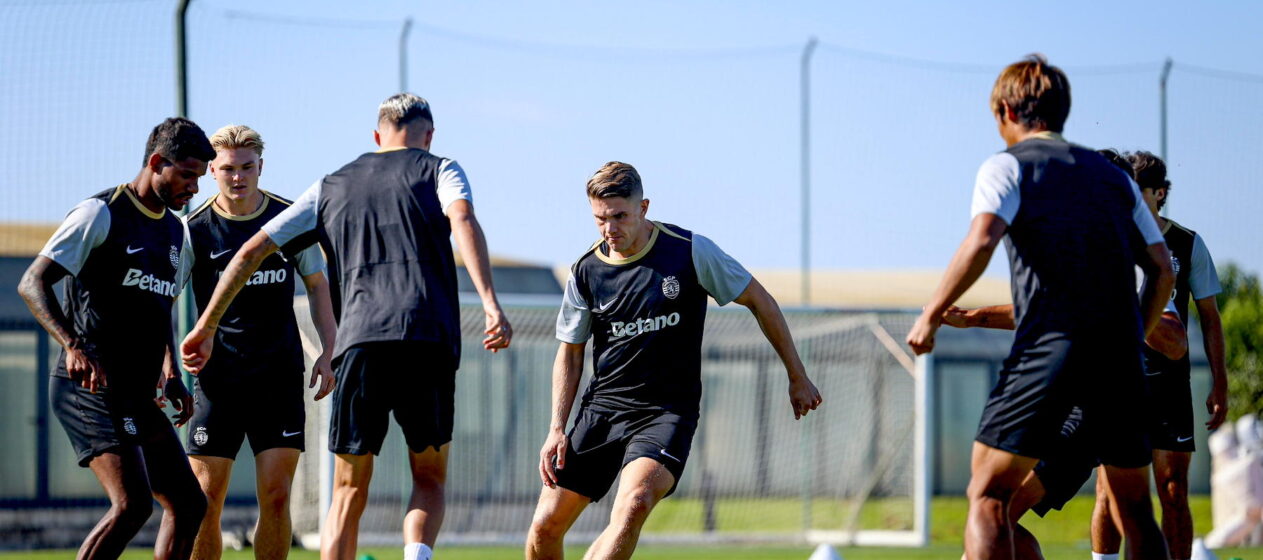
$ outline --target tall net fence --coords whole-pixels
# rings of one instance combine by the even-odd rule
[[[797,422],[789,406],[784,367],[748,311],[712,309],[708,316],[702,371],[704,393],[701,416],[689,462],[675,494],[659,506],[644,532],[649,539],[803,540],[811,536],[848,541],[915,542],[914,496],[915,386],[910,358],[893,344],[891,332],[906,332],[914,316],[902,313],[793,312],[786,315],[809,373],[826,398],[823,407]],[[482,308],[464,307],[465,353],[457,379],[455,431],[450,453],[444,540],[448,542],[522,542],[540,493],[539,452],[550,420],[551,370],[558,344],[554,337],[556,310],[542,307],[509,309],[516,334],[511,349],[494,355],[481,350]],[[400,530],[412,484],[402,434],[394,428],[375,463],[368,508],[361,522],[361,543],[401,543]],[[306,453],[296,482],[295,531],[317,533],[321,493],[328,491],[327,453]],[[588,508],[571,531],[574,539],[592,539],[607,523],[614,491]],[[327,404],[309,409],[308,450],[326,450]],[[590,358],[582,385],[592,376]]]

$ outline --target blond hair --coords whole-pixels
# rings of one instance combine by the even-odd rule
[[[251,149],[259,156],[263,155],[264,143],[257,131],[243,125],[227,125],[216,131],[209,139],[213,148],[217,151],[247,148]]]
[[[1054,132],[1061,132],[1069,113],[1071,104],[1070,85],[1067,76],[1058,68],[1049,64],[1042,54],[1030,54],[1022,61],[1010,65],[1004,69],[996,80],[990,99],[990,107],[994,115],[1001,115],[1005,104],[1014,112],[1017,122],[1029,128],[1042,127]]]

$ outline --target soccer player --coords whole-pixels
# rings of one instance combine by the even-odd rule
[[[215,154],[201,129],[189,120],[171,117],[154,128],[147,141],[141,170],[133,181],[101,192],[75,206],[21,279],[19,291],[35,317],[62,348],[50,381],[51,407],[69,437],[80,465],[90,468],[106,492],[112,506],[80,546],[79,559],[117,558],[150,516],[155,498],[165,511],[155,547],[155,558],[188,558],[207,504],[174,430],[155,398],[155,386],[177,408],[176,425],[183,425],[193,413],[193,404],[175,363],[172,306],[187,275],[188,247],[186,227],[173,211],[183,208],[197,191],[197,181]],[[63,303],[59,306],[51,288],[65,278]]]
[[[454,161],[428,152],[435,132],[430,104],[416,95],[401,93],[386,99],[379,107],[375,139],[381,150],[365,154],[317,182],[241,247],[226,269],[196,325],[183,342],[183,359],[191,371],[201,370],[211,356],[213,339],[227,308],[261,263],[281,246],[301,247],[318,240],[329,260],[334,309],[339,322],[333,356],[336,384],[330,430],[330,450],[336,454],[332,505],[322,531],[322,559],[354,559],[359,518],[365,508],[375,455],[380,452],[392,410],[408,445],[413,488],[403,526],[406,560],[429,560],[442,522],[447,461],[452,436],[455,376],[459,361],[461,342],[455,265],[449,238],[454,234],[472,281],[482,299],[486,326],[483,347],[493,352],[508,347],[513,334],[492,285],[486,242],[473,210],[469,184],[461,167]]]
[[[1068,142],[1060,135],[1070,108],[1070,88],[1065,74],[1038,55],[1008,66],[997,79],[991,97],[991,108],[1008,149],[988,159],[979,170],[975,187],[971,228],[935,293],[908,335],[908,343],[918,355],[931,351],[944,312],[981,275],[1000,240],[1006,237],[1011,268],[1016,332],[1012,350],[985,407],[973,449],[965,548],[970,559],[1012,558],[1014,554],[1014,531],[1009,513],[1012,498],[1038,460],[1049,455],[1073,406],[1082,407],[1087,448],[1104,464],[1106,484],[1128,539],[1129,558],[1164,558],[1167,550],[1153,517],[1148,491],[1148,465],[1151,461],[1144,400],[1118,396],[1144,394],[1143,337],[1155,327],[1175,279],[1166,245],[1133,180],[1099,154]],[[1134,268],[1138,263],[1150,277],[1138,306]]]
[[[1188,324],[1190,299],[1196,303],[1203,332],[1203,345],[1211,367],[1213,387],[1206,401],[1207,410],[1212,416],[1205,426],[1214,431],[1224,420],[1227,413],[1227,384],[1224,360],[1224,339],[1215,297],[1221,289],[1212,258],[1203,240],[1197,233],[1159,215],[1159,211],[1166,203],[1170,190],[1165,162],[1150,152],[1139,151],[1128,156],[1145,202],[1160,227],[1172,255],[1172,264],[1176,272],[1176,283],[1172,299],[1183,323]],[[1162,529],[1174,560],[1188,560],[1192,554],[1193,532],[1192,519],[1188,504],[1188,469],[1195,446],[1189,356],[1173,358],[1148,350],[1145,355],[1150,389],[1158,424],[1152,435],[1155,485],[1162,511]],[[1103,488],[1098,487],[1098,495],[1093,517],[1092,537],[1094,554],[1105,560],[1117,558],[1121,537],[1109,518],[1109,498]]]
[[[255,459],[259,516],[253,540],[254,555],[260,559],[285,558],[292,542],[289,509],[290,488],[300,453],[304,449],[303,350],[293,308],[296,274],[304,281],[312,318],[324,349],[312,368],[310,386],[321,385],[314,398],[321,399],[334,388],[330,361],[336,329],[322,255],[317,244],[287,255],[280,250],[265,260],[224,315],[214,341],[217,359],[201,371],[195,381],[196,411],[190,423],[188,446],[191,464],[210,505],[196,540],[194,559],[218,559],[222,553],[220,519],[234,462],[244,438],[248,437]],[[209,138],[217,154],[209,167],[220,191],[186,219],[192,242],[191,275],[192,290],[200,309],[205,309],[218,280],[235,251],[268,221],[290,206],[290,202],[258,188],[264,143],[258,133],[247,126],[224,126]]]
[[[629,558],[635,550],[641,527],[656,504],[674,490],[685,467],[699,415],[701,388],[701,344],[708,297],[723,305],[734,301],[750,309],[785,366],[789,377],[789,401],[796,419],[821,404],[821,396],[807,376],[777,303],[744,268],[707,238],[676,226],[646,220],[649,200],[643,198],[641,179],[632,165],[609,161],[587,182],[587,193],[601,238],[572,266],[557,323],[560,345],[553,370],[553,415],[539,465],[543,488],[526,543],[527,559],[562,558],[564,535],[587,505],[602,498],[620,472],[621,478],[608,526],[587,552],[588,559]],[[583,370],[584,346],[592,338],[595,371],[569,434],[564,431]]]

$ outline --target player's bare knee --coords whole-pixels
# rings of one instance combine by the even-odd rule
[[[180,500],[173,507],[174,511],[172,512],[176,517],[176,523],[188,527],[199,527],[208,509],[208,501],[205,495],[199,491],[194,492],[190,492]]]
[[[115,504],[107,515],[111,516],[117,527],[138,530],[153,514],[153,502],[149,495],[141,497],[131,498],[125,496]]]
[[[274,515],[281,514],[287,511],[290,498],[290,489],[288,485],[282,484],[274,484],[263,487],[258,496],[259,507],[262,512],[269,512]]]
[[[421,463],[412,465],[412,476],[414,485],[422,487],[437,487],[441,488],[445,483],[446,479],[446,466],[438,463]]]
[[[612,514],[612,521],[616,515],[619,521],[629,524],[635,524],[642,523],[649,515],[657,501],[652,491],[648,488],[639,487],[633,490],[620,495],[615,506],[615,510]]]
[[[567,527],[557,516],[538,513],[534,516],[530,529],[530,534],[532,542],[545,543],[553,543],[558,542],[564,538]]]

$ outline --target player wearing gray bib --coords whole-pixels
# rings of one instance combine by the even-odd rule
[[[602,238],[573,265],[557,322],[557,337],[561,342],[553,372],[553,417],[540,460],[540,475],[544,485],[526,544],[527,559],[561,558],[565,533],[589,503],[599,500],[622,474],[609,525],[588,551],[589,559],[629,558],[635,549],[641,528],[654,506],[673,491],[687,460],[698,418],[701,393],[701,345],[708,299],[712,297],[721,305],[734,301],[751,309],[788,372],[790,404],[797,419],[817,407],[822,398],[805,373],[777,303],[752,276],[708,239],[677,226],[646,220],[649,199],[644,199],[640,177],[631,165],[610,161],[587,182],[588,197]],[[583,352],[589,338],[593,340],[594,373],[570,432],[565,432],[583,368]]]
[[[282,246],[300,248],[318,241],[327,256],[334,312],[338,322],[333,358],[336,380],[328,446],[336,455],[332,504],[322,530],[322,558],[352,559],[356,554],[359,518],[365,508],[375,455],[381,450],[392,412],[407,441],[413,487],[403,525],[405,560],[428,560],[442,523],[447,462],[453,426],[455,373],[459,363],[461,339],[455,267],[450,238],[455,237],[470,277],[482,300],[486,322],[484,348],[493,352],[509,346],[512,332],[492,286],[486,241],[474,213],[468,181],[457,162],[429,153],[434,133],[433,116],[426,100],[406,92],[388,98],[379,107],[375,139],[381,150],[363,155],[320,180],[242,246],[225,271],[198,323],[183,343],[184,359],[189,370],[202,369],[211,355],[213,335],[229,304],[266,257]]]
[[[931,351],[944,312],[982,274],[1001,239],[1006,241],[1011,270],[1016,329],[1013,346],[984,410],[973,448],[965,547],[969,559],[1011,558],[1014,550],[1014,531],[1009,512],[1013,497],[1038,460],[1054,453],[1064,422],[1076,404],[1083,410],[1085,445],[1103,464],[1120,523],[1127,535],[1129,553],[1138,558],[1165,558],[1167,548],[1154,520],[1148,491],[1149,425],[1145,399],[1117,397],[1145,393],[1142,351],[1144,337],[1155,328],[1174,282],[1168,250],[1133,180],[1095,151],[1069,143],[1060,135],[1070,108],[1070,86],[1065,74],[1038,55],[1006,67],[995,82],[990,103],[1006,150],[988,159],[978,171],[969,233],[949,265],[939,287],[908,335],[908,343],[918,355]],[[1135,297],[1137,264],[1150,276],[1139,306]]]

